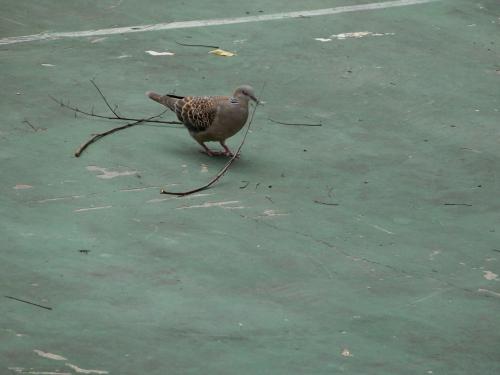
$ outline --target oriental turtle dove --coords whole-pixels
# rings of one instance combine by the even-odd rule
[[[232,153],[225,143],[226,139],[236,134],[246,123],[248,116],[248,108],[249,100],[258,101],[254,93],[253,88],[247,85],[237,87],[232,96],[180,96],[168,94],[163,96],[153,92],[147,92],[146,95],[153,100],[167,107],[175,113],[177,117],[186,127],[193,138],[203,147],[205,152],[210,156],[221,155],[232,156]],[[209,141],[218,141],[224,149],[223,153],[211,150],[204,144]]]

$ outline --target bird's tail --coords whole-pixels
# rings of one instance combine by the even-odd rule
[[[175,112],[175,105],[178,100],[182,100],[184,97],[180,96],[172,95],[174,94],[161,95],[151,91],[147,91],[149,92],[146,92],[146,96],[147,96],[153,100],[167,107],[173,111]]]
[[[159,103],[164,104],[162,98],[163,100],[163,96],[154,92],[150,91],[148,91],[147,93],[146,91],[146,96],[155,101]]]

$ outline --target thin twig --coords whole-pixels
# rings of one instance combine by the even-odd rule
[[[25,123],[28,125],[36,132],[38,129],[33,125],[26,119],[22,122]]]
[[[50,307],[45,306],[28,301],[20,299],[15,297],[9,296],[3,296],[5,297],[14,300],[18,301],[32,305],[43,308],[48,310],[52,310],[52,308]]]
[[[175,43],[182,46],[200,47],[215,48],[219,48],[219,46],[208,45],[200,44],[191,44],[181,43],[176,41]]]
[[[222,178],[236,158],[238,158],[241,150],[248,134],[251,125],[258,105],[254,106],[251,116],[241,143],[232,157],[226,164],[217,174],[215,177],[206,184],[202,186],[188,191],[180,192],[171,192],[161,189],[160,193],[163,194],[175,195],[180,196],[184,196],[199,192],[207,189],[210,187]],[[261,97],[264,90],[266,84],[264,81],[261,91]]]
[[[331,203],[323,202],[318,200],[314,200],[315,203],[325,205],[333,206],[337,206],[340,204],[336,203]]]
[[[107,100],[103,93],[97,85],[93,79],[89,80],[96,89],[105,103],[109,109],[116,117],[120,117],[116,112],[117,105],[116,107],[115,105],[115,109],[113,109]]]
[[[76,107],[71,106],[57,99],[50,95],[48,95],[51,99],[60,105],[61,107],[66,108],[71,110],[88,116],[111,120],[137,121],[152,123],[171,124],[183,124],[178,121],[172,121],[154,120],[145,118],[143,119],[126,117],[118,116],[120,117],[110,116],[106,116],[93,113],[93,106],[91,112],[84,111]]]
[[[160,114],[146,119],[140,119],[136,121],[117,127],[111,129],[107,131],[101,133],[95,134],[87,141],[80,146],[75,152],[75,157],[79,157],[84,150],[91,144],[95,142],[99,139],[105,136],[113,133],[117,131],[131,127],[150,120],[160,116],[168,110],[168,108]]]
[[[471,207],[472,205],[473,204],[459,203],[445,203],[442,205],[449,206],[466,206]]]
[[[322,124],[320,123],[290,123],[278,121],[268,118],[269,121],[279,124],[283,125],[296,126],[322,126]]]

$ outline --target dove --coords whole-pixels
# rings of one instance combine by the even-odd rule
[[[179,96],[171,94],[162,95],[149,91],[146,94],[149,98],[165,106],[174,112],[179,120],[185,125],[191,135],[203,148],[205,153],[210,156],[233,156],[233,154],[226,144],[226,140],[240,131],[246,123],[248,116],[249,101],[251,100],[258,104],[259,102],[255,96],[253,88],[247,85],[243,85],[236,88],[232,96]],[[208,148],[205,142],[219,142],[225,151],[215,151]]]

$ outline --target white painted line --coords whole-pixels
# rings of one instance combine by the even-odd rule
[[[71,373],[63,372],[42,371],[35,371],[33,370],[31,371],[21,367],[8,367],[9,370],[14,371],[18,373],[24,374],[41,375],[72,375]]]
[[[71,32],[65,32],[45,33],[22,36],[1,38],[0,45],[12,44],[26,42],[48,40],[54,40],[63,38],[86,37],[90,37],[130,33],[176,29],[247,23],[308,17],[320,16],[359,11],[374,10],[413,5],[429,3],[438,0],[397,0],[391,1],[381,2],[312,10],[296,11],[254,16],[200,20],[184,21],[133,26]]]

